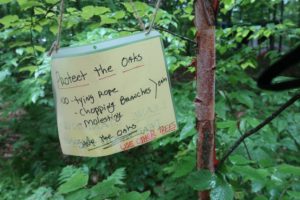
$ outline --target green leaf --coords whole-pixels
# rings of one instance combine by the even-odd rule
[[[35,190],[33,194],[27,198],[25,199],[28,200],[37,200],[35,199],[43,200],[47,200],[51,198],[52,196],[52,188],[48,187],[44,187],[42,186]]]
[[[192,136],[196,133],[195,126],[194,122],[192,121],[188,121],[182,129],[180,133],[180,140],[184,140],[186,138],[190,136]]]
[[[233,0],[223,0],[224,4],[224,9],[223,13],[225,13],[230,10],[231,10],[231,9],[234,5],[235,1]]]
[[[17,15],[8,15],[0,19],[0,23],[2,24],[7,28],[11,26],[13,22],[15,22],[20,19],[19,18]]]
[[[227,120],[229,121],[219,122],[217,124],[218,129],[229,129],[227,130],[228,134],[229,134],[233,135],[236,132],[237,128],[237,122],[235,121]]]
[[[79,169],[71,165],[64,167],[61,172],[58,179],[60,184],[64,183],[64,182],[68,181],[68,179],[72,177]]]
[[[46,10],[45,10],[40,7],[35,7],[34,10],[34,14],[37,15],[44,15],[46,12]]]
[[[144,13],[146,13],[149,7],[148,4],[147,4],[143,2],[137,1],[133,3],[135,4],[135,6],[137,10],[138,11]]]
[[[242,63],[241,66],[243,70],[244,68],[244,70],[250,67],[251,68],[256,68],[255,64],[250,60],[246,60],[248,61]]]
[[[237,122],[232,120],[227,120],[229,121],[219,122],[217,124],[217,128],[220,129],[225,129],[227,128],[232,129],[236,129],[237,127]]]
[[[216,183],[216,177],[210,171],[206,170],[199,170],[201,171],[194,172],[189,175],[186,180],[186,183],[194,189],[194,190],[201,191],[207,190],[212,188],[215,187]]]
[[[55,4],[60,1],[58,0],[46,0],[46,3],[53,4]]]
[[[234,166],[232,169],[233,172],[238,173],[244,176],[244,179],[249,180],[257,180],[263,182],[265,182],[268,175],[268,174],[267,170],[261,169],[255,169],[249,166]]]
[[[59,26],[55,25],[50,27],[50,31],[55,35],[56,35],[58,31],[58,27]]]
[[[34,46],[37,51],[41,52],[45,52],[46,51],[45,47],[39,46]]]
[[[82,12],[81,15],[83,18],[83,19],[87,20],[96,15],[100,16],[100,15],[105,13],[109,11],[110,11],[110,9],[105,7],[93,6],[86,6],[82,8]]]
[[[280,119],[278,119],[272,123],[275,124],[276,128],[277,126],[278,132],[282,132],[282,131],[286,130],[286,120],[283,120],[279,118]]]
[[[136,1],[138,2],[134,2],[134,5],[139,15],[141,16],[145,15],[146,12],[148,8],[148,5],[142,2]],[[134,11],[132,6],[131,3],[123,3],[123,4],[128,12],[133,13]]]
[[[123,200],[147,200],[149,198],[150,194],[150,192],[139,193],[137,192],[129,192],[131,193],[126,193],[120,196],[118,199]]]
[[[19,4],[22,10],[26,10],[33,7],[42,6],[43,4],[35,0],[17,0],[17,1]]]
[[[99,197],[101,197],[100,200],[112,197],[114,197],[119,194],[122,190],[116,187],[116,185],[122,185],[124,184],[123,180],[125,176],[125,168],[119,168],[110,176],[105,180],[92,187],[90,190],[90,198]]]
[[[34,30],[38,31],[40,34],[42,32],[43,28],[42,26],[36,25],[35,27],[34,25]]]
[[[240,155],[232,155],[234,156],[230,156],[230,158],[229,158],[232,164],[235,165],[246,165],[254,162],[250,160],[249,160],[244,157]]]
[[[126,3],[123,3],[124,6],[128,12],[133,13],[134,11],[132,6],[131,3],[124,2]]]
[[[114,17],[116,19],[123,19],[125,16],[126,15],[124,11],[118,11],[114,13],[113,12],[112,17]]]
[[[92,187],[89,191],[90,195],[88,196],[91,198],[97,197],[101,197],[102,198],[97,198],[100,200],[117,196],[122,190],[116,187],[114,181],[110,180],[109,181],[105,180],[105,181],[99,183]]]
[[[288,197],[292,197],[290,198],[294,200],[299,200],[300,198],[300,192],[298,191],[287,191],[287,194],[290,196]]]
[[[89,195],[89,190],[85,189],[82,189],[78,190],[74,192],[67,194],[67,197],[66,195],[65,200],[82,200],[86,199]]]
[[[252,180],[251,184],[252,192],[257,193],[261,191],[267,183],[266,183],[267,181],[264,182],[260,180]]]
[[[290,138],[285,138],[279,142],[283,145],[281,146],[283,146],[290,150],[297,152],[298,150],[298,148],[294,142],[294,140]],[[280,121],[279,119],[278,121]]]
[[[24,48],[19,48],[15,50],[17,51],[16,52],[17,54],[22,56],[24,52]]]
[[[265,30],[263,34],[264,34],[264,36],[268,38],[268,36],[269,38],[272,33],[272,31],[268,29],[266,30]]]
[[[27,67],[23,67],[18,70],[20,72],[28,71],[30,74],[31,75],[36,71],[37,67],[38,66],[25,66]]]
[[[289,164],[285,164],[281,165],[277,167],[276,167],[279,173],[292,175],[295,176],[300,176],[300,167],[296,166],[288,165]]]
[[[69,7],[66,9],[68,13],[72,13],[72,14],[77,12],[79,11],[75,8],[73,7]]]
[[[96,6],[94,9],[94,15],[101,15],[110,11],[110,9],[105,7]]]
[[[172,177],[177,178],[184,176],[188,174],[195,168],[196,164],[196,160],[194,156],[187,156],[177,162],[176,163],[174,174],[173,173]]]
[[[13,0],[0,0],[0,6],[2,4],[6,4],[11,2]]]
[[[84,17],[82,18],[87,20],[94,16],[94,6],[87,6],[82,9],[82,12],[81,16]]]
[[[256,196],[254,200],[268,200],[266,197],[262,196],[258,196],[257,198]]]
[[[2,82],[6,77],[10,76],[11,73],[10,72],[8,69],[3,69],[5,70],[0,71],[0,82]]]
[[[114,24],[118,22],[118,21],[110,16],[104,15],[102,16],[101,17],[101,21],[100,26],[107,24]]]
[[[84,171],[78,170],[68,181],[61,185],[58,189],[58,193],[61,194],[65,194],[79,189],[82,188],[87,185],[88,181],[88,174],[83,172]]]
[[[251,96],[246,92],[241,92],[239,93],[235,93],[234,96],[240,103],[245,105],[251,109],[254,107],[253,97],[252,99]]]
[[[234,192],[231,185],[230,185],[226,183],[221,183],[223,184],[218,185],[210,191],[210,196],[211,200],[233,200],[234,196]]]
[[[115,183],[113,184],[117,184],[121,185],[124,184],[123,180],[125,177],[125,168],[120,168],[118,169],[110,176],[105,180],[109,181],[113,181]]]

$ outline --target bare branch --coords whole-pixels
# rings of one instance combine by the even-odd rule
[[[280,114],[286,109],[298,100],[300,99],[300,93],[298,93],[289,100],[284,104],[276,111],[273,113],[261,123],[259,125],[243,134],[229,149],[220,160],[218,168],[219,169],[226,160],[234,151],[245,139],[251,136],[256,133],[262,128],[267,125]]]
[[[156,26],[158,25],[154,26],[154,28],[161,31],[166,32],[172,35],[188,42],[194,45],[197,45],[197,43],[193,40],[189,38],[184,36],[171,31],[167,29],[160,26]]]
[[[232,105],[230,100],[225,92],[224,91],[224,96],[226,101],[227,101],[229,107],[230,113],[234,113],[235,112]],[[243,141],[243,144],[249,159],[250,160],[252,160],[252,158],[247,145],[245,141]],[[240,120],[238,116],[237,118],[238,122],[237,123],[237,128],[240,135],[242,136],[243,134],[240,127]]]
[[[249,160],[252,160],[252,157],[249,150],[247,145],[245,141],[241,142],[243,143],[245,149]],[[237,126],[238,131],[242,137],[243,134],[241,130],[239,123]]]

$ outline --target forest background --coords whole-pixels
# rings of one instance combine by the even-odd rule
[[[195,94],[195,67],[193,63],[196,54],[193,0],[162,1],[155,22],[155,28],[161,32],[163,38],[177,116],[180,129],[166,137],[137,148],[110,156],[99,158],[83,158],[62,155],[59,143],[50,73],[50,58],[47,53],[56,37],[58,29],[59,0],[0,0],[0,169],[0,199],[4,200],[89,199],[104,199],[139,200],[147,199],[178,200],[197,199],[197,190],[211,189],[211,199],[219,200],[244,199],[265,200],[269,199],[290,200],[300,199],[300,161],[299,157],[300,143],[300,102],[296,103],[269,124],[243,143],[218,170],[214,175],[205,170],[196,171],[196,139],[194,102]],[[283,54],[300,45],[300,0],[221,0],[216,26],[217,73],[216,88],[216,144],[217,158],[220,159],[232,144],[245,132],[255,127],[300,90],[269,92],[257,88],[256,79],[263,69],[280,58]],[[88,0],[66,0],[61,41],[61,46],[73,46],[97,42],[128,35],[140,31],[139,26],[130,1]],[[134,1],[137,11],[146,25],[150,24],[156,1]],[[288,73],[288,76],[299,76],[299,70]]]

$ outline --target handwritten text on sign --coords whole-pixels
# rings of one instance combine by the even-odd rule
[[[57,119],[61,146],[64,154],[83,156],[103,156],[126,150],[144,144],[177,130],[177,127],[163,51],[159,34],[154,31],[147,36],[143,33],[128,37],[109,41],[95,45],[63,49],[52,59],[52,78],[56,99]]]

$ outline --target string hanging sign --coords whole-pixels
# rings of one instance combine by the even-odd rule
[[[57,121],[61,146],[64,154],[71,155],[96,157],[108,155],[130,149],[166,135],[178,129],[170,89],[170,82],[168,76],[160,33],[154,30],[147,33],[143,32],[125,37],[85,46],[62,48],[52,56],[52,62],[51,73],[56,102]]]

